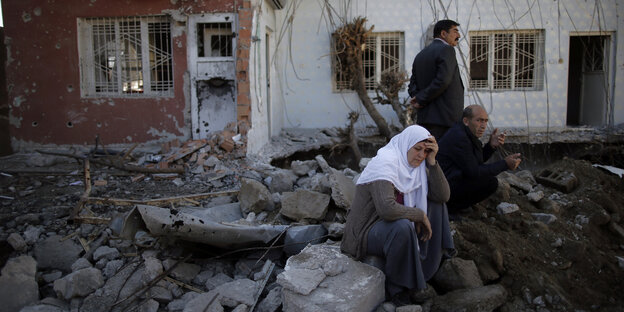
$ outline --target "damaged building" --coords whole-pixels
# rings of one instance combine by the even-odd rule
[[[0,143],[0,195],[0,311],[234,311],[238,312],[317,311],[621,311],[624,280],[624,87],[624,13],[620,0],[396,1],[340,0],[89,0],[2,0],[4,73],[0,79]],[[370,257],[358,262],[340,251],[340,244],[360,173],[387,139],[361,99],[366,96],[394,132],[403,128],[406,118],[380,98],[382,79],[388,72],[409,77],[413,57],[431,42],[434,22],[446,18],[458,21],[461,38],[456,49],[466,105],[477,104],[488,110],[490,131],[496,127],[507,130],[507,144],[494,158],[521,151],[524,159],[519,169],[498,174],[498,191],[449,224],[457,253],[447,254],[420,301],[402,307],[386,297],[383,259]],[[361,49],[365,92],[359,95],[337,48],[337,30],[355,20],[364,21],[367,37]],[[404,108],[409,98],[405,81],[397,88],[394,101]]]
[[[142,3],[107,1],[77,2],[73,3],[4,1],[8,116],[10,142],[14,151],[45,147],[93,144],[96,134],[107,144],[157,144],[175,139],[184,140],[205,138],[232,123],[245,123],[248,130],[248,153],[257,153],[285,128],[310,129],[345,126],[350,112],[358,112],[362,116],[355,127],[362,129],[374,125],[334,57],[332,35],[336,28],[358,16],[366,17],[368,26],[374,26],[364,48],[365,84],[371,98],[383,72],[409,70],[414,56],[430,41],[432,24],[441,17],[459,21],[462,38],[458,47],[458,61],[465,88],[465,104],[481,104],[488,110],[493,127],[519,128],[526,133],[572,131],[580,126],[600,128],[617,126],[624,121],[622,62],[624,50],[621,31],[622,19],[617,1],[599,1],[531,3],[512,1],[500,7],[477,1],[473,3],[424,1],[401,1],[390,4],[365,1],[180,1]],[[400,124],[390,105],[374,105],[390,124]],[[398,95],[404,102],[408,96],[404,88]]]

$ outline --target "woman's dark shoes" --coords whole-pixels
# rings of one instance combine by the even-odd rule
[[[410,300],[410,292],[407,291],[403,291],[398,293],[392,297],[391,302],[397,307],[408,305],[411,305],[412,303]]]
[[[430,299],[436,296],[437,296],[437,294],[435,290],[431,285],[427,284],[427,288],[425,289],[414,289],[409,291],[409,296],[410,300],[414,303],[421,304]]]

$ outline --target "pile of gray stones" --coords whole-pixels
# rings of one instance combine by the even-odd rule
[[[278,168],[265,163],[246,164],[244,175],[236,168],[239,178],[237,196],[217,197],[201,203],[204,208],[235,204],[242,217],[241,224],[284,224],[289,226],[272,247],[223,257],[202,258],[192,257],[185,245],[169,237],[156,237],[145,231],[138,231],[134,238],[126,239],[119,236],[125,210],[111,209],[100,216],[113,219],[109,224],[68,224],[64,227],[54,226],[59,218],[67,218],[67,213],[56,214],[54,206],[42,212],[15,216],[9,225],[3,226],[1,238],[13,248],[0,276],[0,311],[252,311],[459,311],[491,311],[503,305],[508,292],[499,284],[484,285],[474,261],[457,258],[446,259],[435,278],[435,284],[445,292],[440,296],[429,286],[430,296],[420,304],[397,307],[385,298],[383,273],[374,265],[355,261],[340,252],[339,247],[347,211],[354,193],[358,172],[350,169],[338,170],[329,166],[321,155],[313,160],[291,162],[290,169]],[[191,184],[201,177],[187,172],[184,182]],[[368,159],[363,159],[359,167],[365,167]]]

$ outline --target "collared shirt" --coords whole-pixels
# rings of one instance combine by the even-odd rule
[[[438,40],[442,42],[447,45],[451,45],[450,44],[441,38],[434,38],[434,40]]]

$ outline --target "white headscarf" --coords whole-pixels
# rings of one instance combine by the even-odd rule
[[[404,194],[404,205],[410,207],[417,207],[427,213],[427,193],[428,189],[425,160],[416,168],[410,166],[408,162],[407,155],[408,150],[417,143],[428,138],[431,134],[424,128],[417,125],[412,125],[403,130],[401,133],[393,137],[390,142],[378,150],[377,154],[367,165],[356,184],[363,184],[379,180],[385,180],[391,182],[397,190]]]

